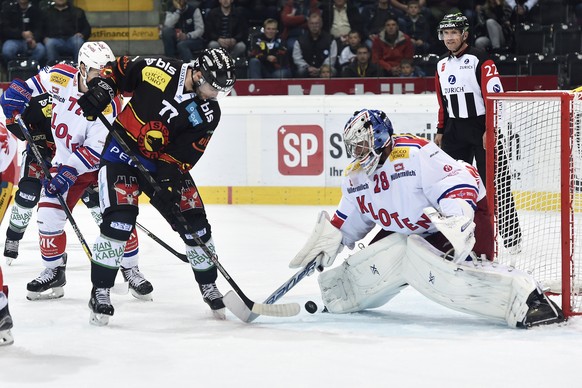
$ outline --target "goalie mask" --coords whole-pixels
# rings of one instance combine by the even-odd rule
[[[368,175],[374,171],[379,163],[382,150],[392,143],[393,128],[391,122],[383,111],[364,109],[355,112],[353,116],[349,119],[344,128],[344,142],[349,156],[355,159]]]

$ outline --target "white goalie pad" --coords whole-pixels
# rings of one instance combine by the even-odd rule
[[[407,285],[401,274],[402,261],[406,251],[406,236],[395,233],[380,240],[351,256],[340,266],[324,272],[319,275],[318,280],[324,304],[330,313],[348,313],[382,306],[400,292]]]
[[[403,278],[413,287],[422,294],[433,301],[454,310],[480,316],[502,320],[506,321],[510,327],[515,327],[519,323],[523,322],[528,311],[527,299],[533,291],[539,290],[539,286],[533,277],[522,271],[496,263],[492,263],[488,261],[472,261],[456,263],[444,259],[442,253],[421,237],[416,235],[408,236],[406,259],[402,267]]]

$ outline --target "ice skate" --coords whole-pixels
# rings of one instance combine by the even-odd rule
[[[8,303],[4,308],[0,309],[0,346],[13,344],[14,340],[10,330],[13,326],[13,322],[11,316],[9,312]],[[7,286],[4,286],[3,289],[4,294],[8,297],[8,290]]]
[[[110,288],[93,288],[91,292],[91,297],[88,305],[91,310],[90,319],[90,323],[97,326],[104,326],[108,324],[110,316],[113,316],[114,312],[114,308],[111,303],[110,296]]]
[[[7,239],[5,242],[4,251],[4,257],[5,255],[7,265],[10,266],[12,263],[17,257],[18,256],[19,242],[18,240],[11,240]]]
[[[152,284],[146,279],[140,271],[137,265],[133,267],[127,268],[120,267],[124,280],[129,283],[129,288],[133,296],[138,299],[150,301],[153,300],[152,296],[153,288]]]
[[[29,291],[27,297],[28,300],[33,300],[56,299],[64,296],[64,291],[63,287],[66,283],[65,268],[66,270],[66,255],[63,255],[63,257],[65,264],[55,268],[45,268],[38,277],[27,284],[27,290]]]
[[[199,285],[203,298],[204,302],[209,305],[215,318],[223,320],[226,319],[225,310],[225,306],[222,300],[223,296],[218,289],[215,283],[210,283],[208,284],[201,284]]]
[[[523,327],[527,328],[540,325],[544,325],[564,322],[565,318],[561,309],[550,299],[544,294],[540,294],[535,290],[528,298],[527,304],[529,309],[523,322],[517,324],[517,327]]]

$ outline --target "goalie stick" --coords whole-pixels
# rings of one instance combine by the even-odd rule
[[[270,295],[264,302],[265,305],[273,304],[293,288],[298,283],[304,278],[311,275],[316,270],[316,259],[312,259],[305,267],[301,269]],[[262,312],[258,309],[251,309],[239,298],[233,293],[230,290],[223,298],[223,302],[228,309],[243,322],[249,323],[256,319]]]
[[[269,304],[262,304],[254,302],[245,295],[238,285],[221,264],[218,258],[194,231],[192,231],[184,216],[175,207],[171,207],[173,215],[183,229],[190,234],[196,243],[210,259],[231,286],[238,296],[250,310],[262,315],[282,317],[297,315],[300,310],[300,306],[296,303],[275,305]],[[137,157],[123,138],[116,130],[110,122],[100,113],[98,117],[131,160],[133,164],[152,187],[155,193],[160,194],[162,190],[158,183]]]

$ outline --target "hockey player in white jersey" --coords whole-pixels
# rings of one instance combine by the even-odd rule
[[[456,310],[507,322],[510,327],[524,327],[564,321],[560,308],[544,295],[535,279],[525,272],[490,262],[493,246],[493,235],[486,204],[484,187],[475,168],[463,162],[454,160],[431,141],[411,135],[394,135],[392,124],[383,111],[364,109],[354,113],[344,128],[344,140],[348,154],[355,159],[348,167],[342,181],[342,198],[331,220],[325,211],[321,213],[310,239],[290,263],[291,268],[305,267],[314,257],[321,269],[331,266],[343,246],[353,247],[377,226],[381,229],[367,247],[349,257],[341,265],[320,274],[318,280],[325,305],[331,313],[346,313],[382,306],[409,285],[437,303]]]
[[[14,180],[14,168],[16,164],[16,159],[18,145],[16,139],[7,130],[3,123],[4,119],[0,117],[0,214],[0,224],[7,207],[11,199]],[[0,266],[0,346],[12,344],[14,340],[11,331],[13,323],[8,306],[8,286],[4,285],[2,269]]]
[[[115,59],[112,50],[103,42],[86,42],[79,51],[78,60],[78,69],[66,63],[44,68],[35,76],[25,81],[15,79],[0,99],[5,115],[10,118],[24,110],[31,97],[46,93],[52,95],[52,116],[51,127],[56,149],[52,162],[52,179],[45,181],[38,207],[37,220],[39,231],[40,248],[44,269],[38,277],[27,284],[28,296],[30,300],[59,298],[64,295],[63,287],[66,283],[65,271],[67,258],[65,225],[67,216],[60,206],[57,196],[62,195],[71,211],[87,187],[96,184],[100,157],[108,132],[107,128],[99,121],[87,121],[76,101],[88,90],[87,83],[96,76],[106,63]],[[133,230],[121,262],[122,273],[134,296],[141,299],[151,300],[152,284],[143,277],[138,267],[138,244],[136,231]],[[120,110],[120,99],[114,99],[104,112],[105,116],[112,122]]]

